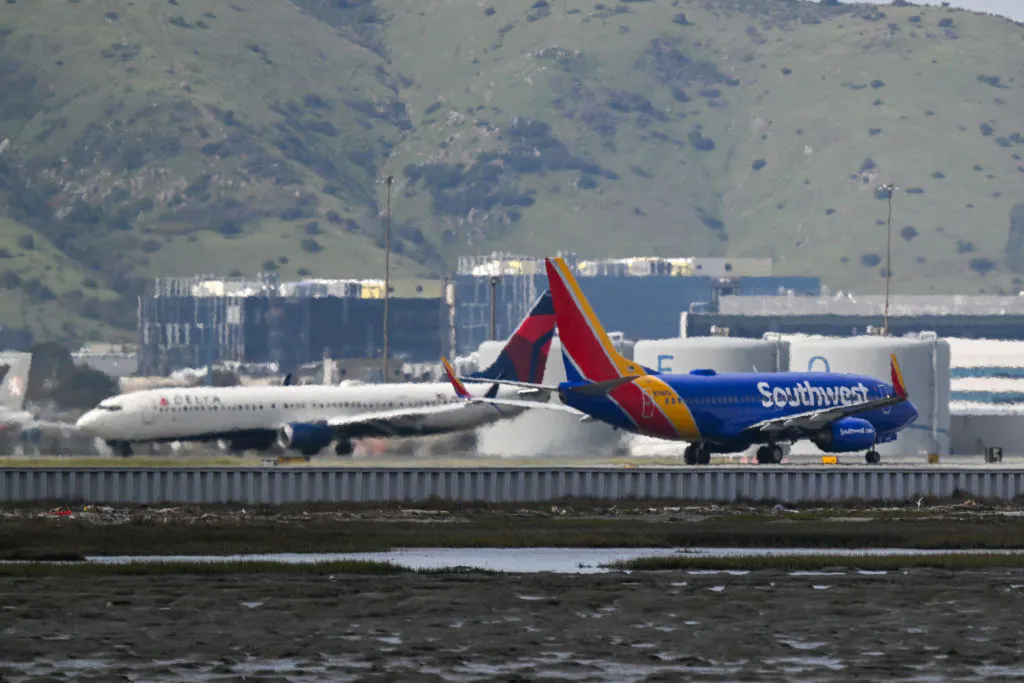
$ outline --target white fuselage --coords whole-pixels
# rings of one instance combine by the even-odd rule
[[[476,428],[518,414],[523,410],[502,408],[501,413],[489,404],[467,402],[457,397],[451,385],[446,383],[417,384],[408,383],[342,387],[328,385],[172,388],[132,392],[107,399],[79,419],[78,428],[109,442],[135,442],[218,439],[241,433],[278,429],[287,423],[312,423],[342,417],[464,402],[462,409],[424,416],[419,434],[437,434]],[[469,389],[474,396],[482,396],[490,385],[473,383]],[[501,387],[498,397],[515,397],[517,390]]]
[[[27,426],[36,420],[36,416],[30,412],[22,410],[12,410],[0,408],[0,424],[3,428],[14,427],[22,427]]]

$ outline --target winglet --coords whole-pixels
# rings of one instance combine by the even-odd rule
[[[466,389],[456,376],[455,372],[446,358],[442,357],[442,361],[446,374],[454,389],[457,395],[462,398],[471,398],[471,394]]]
[[[896,393],[900,398],[906,399],[908,395],[900,368],[897,360],[895,354],[891,354],[891,377],[893,386]]]

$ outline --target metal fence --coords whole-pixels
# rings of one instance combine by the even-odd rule
[[[221,503],[282,504],[286,503],[420,501],[432,498],[457,501],[506,502],[549,501],[571,498],[609,500],[642,499],[714,502],[759,501],[801,502],[855,500],[878,501],[905,501],[921,497],[948,498],[958,493],[985,499],[1011,500],[1024,493],[1024,469],[980,468],[870,468],[842,470],[813,467],[768,468],[762,466],[695,469],[651,468],[292,468],[12,468],[0,470],[0,502],[45,501],[104,503]]]

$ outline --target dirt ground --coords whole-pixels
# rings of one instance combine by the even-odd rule
[[[9,506],[0,508],[0,560],[63,559],[94,555],[364,552],[413,547],[669,547],[704,546],[856,548],[861,547],[922,548],[1024,548],[1024,516],[1016,507],[980,505],[974,502],[905,508],[787,509],[780,506],[679,506],[654,502],[606,504],[582,501],[554,504],[515,505],[427,504],[414,506],[340,505],[260,507],[220,506],[70,506],[63,507]]]
[[[86,680],[205,681],[645,681],[903,681],[918,680],[1019,681],[1024,673],[1019,653],[1024,605],[1024,572],[947,572],[916,570],[889,574],[795,575],[777,572],[566,575],[484,575],[310,576],[246,575],[198,578],[186,576],[9,579],[0,585],[0,680],[5,682]]]

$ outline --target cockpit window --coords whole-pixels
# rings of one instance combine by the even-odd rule
[[[102,403],[97,406],[99,410],[114,412],[122,410],[122,406],[116,404],[110,403]]]

